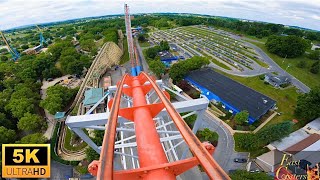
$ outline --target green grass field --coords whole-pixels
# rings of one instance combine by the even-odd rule
[[[231,70],[231,68],[226,65],[223,63],[222,63],[214,58],[210,57],[208,57],[212,62],[213,63],[227,70]]]
[[[71,144],[72,136],[74,136],[69,128],[66,128],[66,134],[64,144],[65,149],[72,151],[77,151],[81,150],[87,146],[88,145],[84,142],[83,142],[77,146],[73,147]]]
[[[150,43],[146,41],[144,42],[140,42],[139,40],[139,45],[142,47],[150,47]]]
[[[122,56],[120,60],[120,64],[123,64],[129,61],[129,55],[127,42],[125,39],[123,42],[124,52],[124,54]]]
[[[304,55],[300,57],[287,59],[283,58],[269,52],[266,48],[264,44],[256,43],[251,42],[260,48],[271,58],[281,67],[289,73],[305,84],[311,88],[320,85],[320,74],[313,74],[309,71],[311,64],[315,62],[316,61],[308,59],[305,55]],[[307,63],[307,67],[303,68],[298,68],[297,65],[300,61],[304,61]]]

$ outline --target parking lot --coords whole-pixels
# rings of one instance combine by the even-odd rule
[[[263,72],[267,70],[268,65],[263,62],[263,58],[253,49],[247,46],[242,42],[238,40],[232,38],[232,34],[221,30],[217,30],[213,28],[209,27],[201,26],[189,26],[187,27],[182,27],[149,33],[149,41],[151,45],[159,45],[161,41],[168,41],[169,44],[172,50],[176,52],[181,56],[184,56],[186,59],[195,56],[201,56],[208,57],[211,59],[213,59],[211,65],[221,68],[225,68],[227,66],[228,69],[232,71],[242,72],[245,74],[246,72],[255,71]]]

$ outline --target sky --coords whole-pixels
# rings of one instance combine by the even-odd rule
[[[206,0],[172,0],[168,1],[162,0],[129,0],[125,1],[121,0],[0,0],[0,31],[14,27],[32,24],[37,24],[71,19],[84,17],[88,17],[104,15],[123,14],[123,7],[124,3],[128,4],[132,14],[137,13],[172,12],[181,13],[192,13],[231,17],[262,21],[303,27],[320,31],[320,0]]]

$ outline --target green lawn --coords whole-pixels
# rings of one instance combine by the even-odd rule
[[[275,116],[268,124],[272,124],[281,122],[285,120],[292,120],[294,117],[294,110],[295,108],[298,95],[297,90],[295,87],[291,87],[286,89],[277,89],[270,85],[268,85],[264,84],[263,80],[260,80],[258,76],[254,77],[246,77],[246,78],[235,76],[230,75],[219,71],[221,73],[229,77],[234,80],[239,82],[265,95],[277,101],[278,112],[282,112],[283,114],[279,116]]]
[[[87,146],[88,145],[84,142],[83,142],[80,144],[74,147],[71,145],[72,143],[73,136],[75,136],[75,134],[73,134],[69,128],[66,128],[66,132],[64,144],[65,149],[72,151],[77,151],[81,150]]]
[[[213,63],[227,70],[231,70],[231,68],[226,65],[223,63],[222,63],[214,58],[210,57],[209,58],[212,62]]]
[[[320,74],[313,74],[309,71],[311,64],[316,61],[308,59],[305,55],[304,55],[300,57],[287,59],[283,58],[280,57],[267,51],[267,50],[264,44],[256,43],[251,42],[260,48],[271,58],[280,66],[285,70],[292,75],[311,88],[316,86],[320,84]],[[307,62],[307,67],[303,68],[298,68],[297,65],[300,61],[304,61]]]
[[[128,60],[129,62],[129,55],[127,42],[125,39],[123,42],[124,52],[124,54],[122,56],[120,60],[120,64],[123,64],[127,62]]]
[[[142,47],[149,47],[150,45],[150,43],[146,41],[144,42],[139,41],[139,45]]]

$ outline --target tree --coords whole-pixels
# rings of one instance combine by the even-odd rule
[[[9,104],[5,107],[6,110],[10,110],[13,116],[17,118],[20,118],[24,116],[24,114],[29,112],[32,113],[35,111],[34,104],[33,100],[25,97],[21,97],[20,99],[15,98],[10,100]]]
[[[249,114],[250,113],[246,110],[244,110],[236,114],[234,118],[235,118],[235,122],[240,125],[242,125],[248,122]]]
[[[317,87],[312,89],[311,90],[310,92],[299,96],[297,100],[297,106],[295,110],[295,114],[297,117],[305,120],[308,121],[315,119],[318,117],[320,117],[320,86]]]
[[[141,42],[145,42],[147,39],[146,38],[146,34],[139,34],[138,36],[138,40]]]
[[[310,59],[315,60],[320,60],[320,51],[319,50],[315,50],[313,51],[309,54],[306,56]]]
[[[0,126],[0,135],[1,133],[0,140],[0,147],[3,144],[11,143],[15,141],[16,135],[15,131],[10,129],[8,129],[2,126]]]
[[[66,87],[60,85],[56,85],[56,86],[49,87],[47,90],[47,95],[46,99],[42,100],[40,103],[40,107],[42,107],[49,111],[49,113],[54,114],[59,111],[63,111],[64,108],[70,101],[75,95],[77,93],[77,89],[69,89]]]
[[[264,180],[273,180],[273,177],[270,176],[265,173],[252,173],[245,170],[236,170],[235,172],[230,174],[231,179],[234,180],[257,180],[255,179]]]
[[[29,79],[33,80],[34,82],[38,76],[37,77],[36,71],[31,67],[29,67],[24,69],[19,73],[16,75],[21,79],[25,81]]]
[[[160,51],[160,47],[159,46],[155,46],[155,47],[148,48],[146,51],[147,58],[148,57],[150,58],[153,59],[157,56],[159,51]]]
[[[154,73],[159,77],[161,76],[161,74],[165,73],[166,68],[164,64],[164,63],[159,60],[154,60],[149,62],[149,66],[150,70]]]
[[[102,33],[104,36],[104,41],[106,42],[111,41],[116,43],[117,45],[118,41],[118,34],[116,29],[109,29],[102,32]]]
[[[271,143],[271,142],[279,140],[287,136],[292,132],[293,128],[293,123],[290,121],[284,121],[282,122],[277,124],[273,124],[265,127],[261,130],[256,133],[255,135],[257,136],[259,143],[260,147],[264,146],[267,144]]]
[[[161,41],[160,44],[160,50],[163,51],[167,51],[171,48],[170,47],[167,41]]]
[[[210,62],[208,58],[197,56],[195,56],[191,58],[183,61],[179,61],[179,62],[172,65],[169,71],[169,75],[173,80],[174,82],[178,82],[182,80],[190,71],[194,70],[199,69],[209,64]]]
[[[35,134],[30,134],[24,137],[19,141],[15,142],[17,143],[24,144],[43,144],[47,142],[47,138],[42,135],[44,134],[38,133],[33,133]]]
[[[101,157],[100,156],[95,150],[90,147],[87,149],[86,150],[86,157],[89,162],[94,161],[92,160],[97,160]]]
[[[270,36],[265,44],[269,52],[276,54],[282,57],[285,57],[292,58],[300,56],[304,53],[308,46],[310,46],[308,42],[305,40],[299,37],[295,36]]]
[[[287,136],[292,132],[293,128],[293,123],[290,121],[285,121],[280,123],[267,126],[262,129],[255,134],[251,133],[237,133],[234,135],[235,141],[235,146],[236,146],[244,151],[251,151],[256,150],[263,147],[272,142],[275,141],[279,140],[286,136]]]
[[[197,135],[197,136],[200,140],[200,141],[204,142],[202,141],[208,141],[213,144],[217,142],[219,137],[219,136],[216,132],[212,131],[208,128],[204,128],[203,130],[198,130]]]
[[[24,50],[25,50],[29,48],[29,46],[25,44],[20,47]]]
[[[318,74],[320,70],[320,62],[318,61],[316,62],[311,65],[310,72],[314,74]]]
[[[1,56],[0,59],[3,63],[4,62],[8,61],[8,57],[6,56]]]
[[[19,120],[18,125],[17,125],[20,130],[36,132],[38,132],[47,127],[46,121],[40,116],[36,114],[26,113],[25,112],[24,117],[23,117]]]
[[[14,129],[15,127],[16,126],[12,123],[12,119],[11,121],[7,119],[6,114],[0,112],[0,126],[2,126],[9,129]]]

